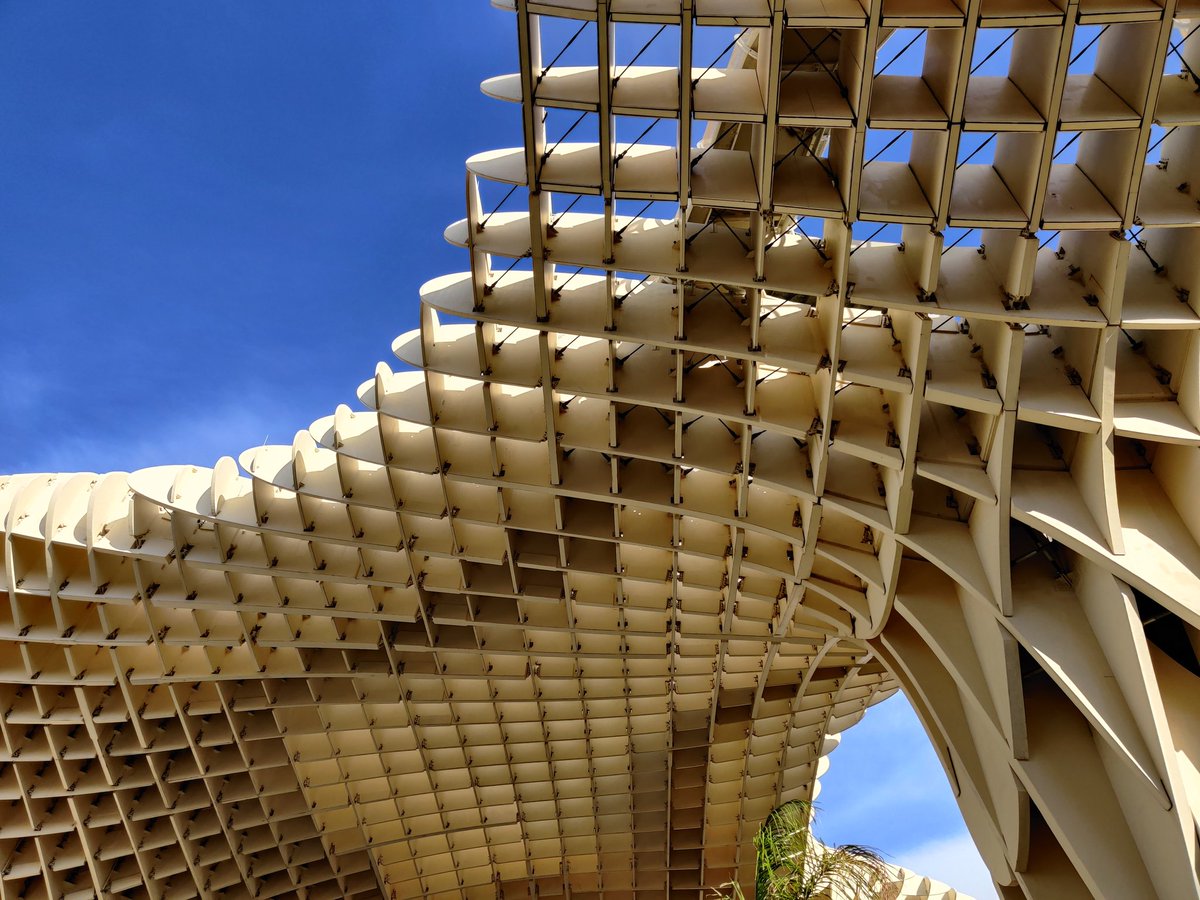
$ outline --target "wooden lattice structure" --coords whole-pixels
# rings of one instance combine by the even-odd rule
[[[259,447],[213,467],[1,479],[0,897],[185,896],[689,898],[752,870],[754,830],[780,801],[813,797],[828,754],[868,705],[903,688],[923,721],[980,850],[1005,898],[1195,898],[1200,778],[1200,305],[1200,40],[1192,40],[1193,0],[521,0],[514,5],[520,72],[484,83],[489,95],[520,103],[525,145],[468,161],[467,216],[446,234],[469,251],[471,270],[426,284],[419,328],[393,345],[406,370],[379,367],[358,398],[282,446]],[[542,33],[573,19],[592,66],[558,66]],[[673,66],[641,64],[637,34],[674,47]],[[706,28],[730,32],[729,58],[705,69]],[[919,50],[919,70],[883,71],[904,41]],[[989,60],[1008,58],[1007,75],[971,74]],[[900,896],[931,896],[922,879],[906,878]],[[887,224],[900,226],[901,244],[871,240]],[[879,158],[885,143],[908,148],[908,159]]]

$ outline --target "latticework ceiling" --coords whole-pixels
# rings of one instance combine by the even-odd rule
[[[1197,898],[1195,809],[1200,809],[1200,643],[1200,275],[1199,40],[1190,41],[1196,7],[1164,0],[520,0],[513,11],[520,72],[485,82],[488,95],[520,104],[525,144],[468,160],[467,218],[446,230],[469,253],[470,270],[425,285],[419,328],[394,342],[400,370],[381,366],[348,405],[294,438],[204,467],[103,474],[16,476],[0,480],[4,602],[0,604],[0,897],[187,896],[689,898],[753,871],[753,833],[781,801],[813,798],[829,753],[870,704],[904,688],[943,762],[969,828],[1005,898]],[[898,871],[892,896],[955,896]],[[571,47],[591,64],[559,63]]]

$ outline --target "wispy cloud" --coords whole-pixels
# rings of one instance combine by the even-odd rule
[[[23,447],[12,447],[4,456],[2,470],[7,472],[38,471],[54,472],[131,470],[149,466],[175,464],[211,465],[222,455],[238,456],[246,447],[261,444],[271,426],[269,412],[251,398],[237,398],[238,402],[206,408],[199,405],[179,409],[176,414],[151,420],[140,419],[132,409],[126,417],[115,411],[113,425],[107,430],[79,429],[46,436]],[[290,444],[293,433],[271,433],[272,442]]]
[[[822,780],[820,799],[822,831],[830,840],[874,843],[886,852],[921,841],[945,837],[964,828],[944,771],[910,705],[903,696],[897,696],[869,710],[863,720],[842,735],[842,743],[830,757],[830,770]]]
[[[899,854],[890,861],[914,872],[943,882],[961,892],[979,900],[994,900],[998,895],[990,875],[969,835],[965,833],[921,844]]]
[[[816,833],[828,843],[863,843],[880,849],[888,861],[943,882],[979,900],[992,900],[995,894],[991,879],[966,829],[943,770],[911,706],[902,695],[870,709],[862,721],[843,735],[841,744],[830,757],[830,770],[822,780]]]

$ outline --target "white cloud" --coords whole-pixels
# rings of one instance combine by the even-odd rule
[[[977,900],[995,900],[997,895],[990,876],[967,831],[946,776],[912,707],[901,694],[869,710],[862,721],[844,734],[841,745],[832,753],[830,771],[823,777],[816,828],[817,836],[829,843],[863,843],[881,850],[888,862],[939,881]]]
[[[289,417],[279,412],[279,405],[250,392],[232,402],[207,403],[204,397],[176,407],[168,414],[148,415],[134,403],[112,402],[110,420],[99,427],[89,422],[73,430],[37,435],[33,441],[0,452],[0,473],[21,472],[128,471],[148,466],[186,464],[210,466],[222,455],[237,457],[244,449],[262,444],[268,437],[272,443],[290,444],[295,430],[308,424],[301,414],[294,417],[296,425],[289,431],[279,425]]]
[[[818,832],[822,838],[837,843],[852,842],[874,845],[890,856],[899,849],[960,834],[965,828],[944,771],[909,703],[899,695],[869,710],[863,720],[844,734],[841,745],[831,755],[829,772],[823,776],[819,801]]]
[[[978,900],[993,900],[998,897],[991,877],[968,833],[964,830],[959,834],[927,842],[895,855],[888,861],[919,874],[938,880]]]

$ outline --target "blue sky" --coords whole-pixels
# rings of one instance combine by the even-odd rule
[[[266,441],[289,444],[294,433],[342,402],[354,404],[355,389],[388,354],[392,337],[417,325],[417,289],[427,278],[467,268],[465,254],[442,241],[443,227],[463,214],[465,158],[480,150],[520,145],[519,109],[481,96],[480,80],[516,69],[514,19],[481,0],[454,0],[418,5],[398,0],[93,0],[0,0],[0,297],[6,341],[0,412],[8,437],[0,446],[0,472],[128,469],[167,463],[204,463]],[[827,840],[874,844],[890,857],[985,899],[994,896],[939,767],[907,703],[899,697],[872,711],[845,739],[824,782],[818,831]],[[724,34],[707,36],[711,56],[725,46]]]

